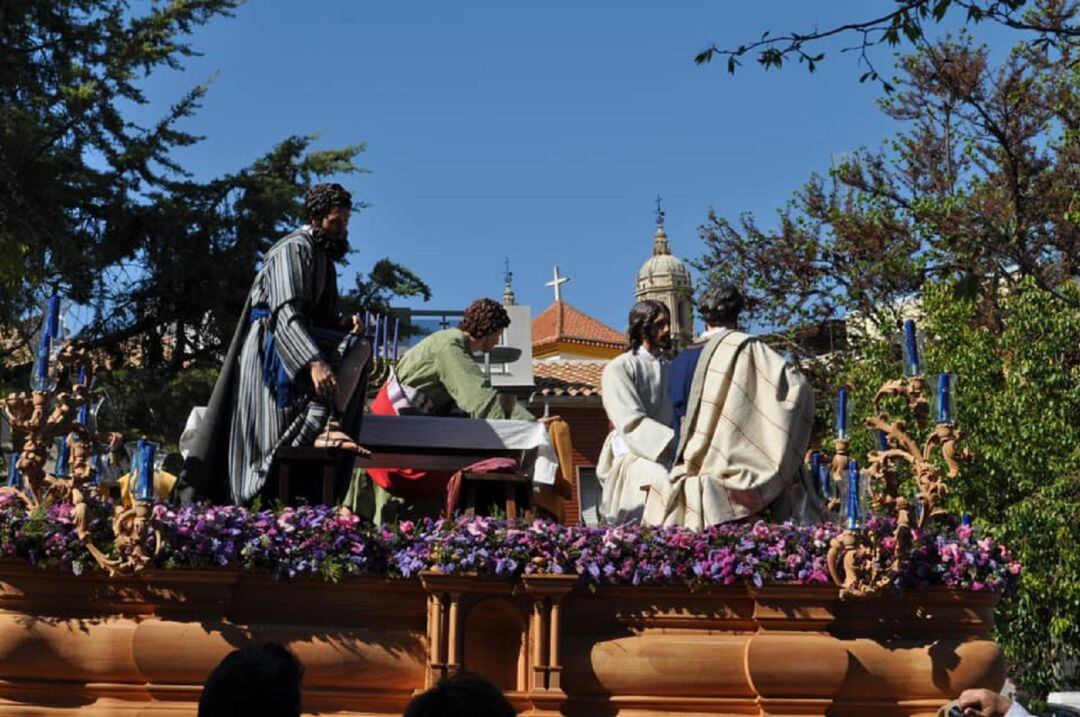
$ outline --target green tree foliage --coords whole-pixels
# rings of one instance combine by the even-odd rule
[[[1062,685],[1058,659],[1080,642],[1080,430],[1080,218],[1077,212],[1080,81],[1073,47],[1019,45],[1001,67],[991,68],[986,51],[965,36],[923,48],[901,61],[897,90],[880,103],[884,112],[901,124],[902,131],[882,149],[857,151],[835,165],[827,178],[814,176],[780,214],[778,229],[762,228],[751,215],[734,224],[712,213],[702,231],[708,252],[697,263],[715,278],[740,282],[750,290],[753,318],[791,336],[818,320],[846,317],[851,344],[813,366],[819,379],[819,425],[834,425],[834,390],[844,383],[854,388],[856,421],[852,450],[857,458],[875,448],[874,436],[859,428],[881,383],[902,374],[896,329],[904,311],[921,311],[920,327],[927,335],[926,374],[948,371],[958,376],[959,423],[977,459],[951,484],[950,509],[970,513],[1016,552],[1025,569],[1019,594],[1003,602],[998,614],[999,636],[1014,676],[1024,688],[1039,696]]]
[[[0,8],[0,180],[0,385],[20,386],[29,368],[28,344],[40,325],[39,301],[52,290],[93,311],[77,338],[111,359],[97,377],[110,396],[102,418],[109,429],[135,429],[174,442],[190,406],[206,400],[261,257],[275,240],[299,223],[303,193],[313,181],[361,173],[356,161],[363,145],[314,150],[312,136],[289,136],[248,167],[215,179],[197,182],[172,156],[172,150],[200,141],[179,127],[196,110],[208,87],[198,84],[149,128],[127,120],[124,109],[147,102],[139,84],[158,68],[181,69],[183,59],[194,54],[190,33],[217,16],[229,16],[242,0],[174,0],[131,7],[125,0],[2,0]],[[430,296],[429,288],[406,268],[383,259],[366,279],[359,279],[348,301],[351,310],[384,310],[393,296]]]
[[[979,298],[957,284],[928,284],[922,296],[924,319],[920,326],[927,334],[924,371],[931,378],[943,370],[957,376],[958,423],[976,459],[949,482],[951,511],[975,515],[979,525],[1013,549],[1024,570],[1018,594],[1003,601],[997,613],[998,638],[1007,656],[1011,676],[1032,695],[1041,696],[1064,685],[1058,667],[1062,657],[1080,655],[1080,459],[1080,312],[1028,279],[1002,292],[996,324],[987,324]],[[867,343],[832,374],[833,385],[847,384],[855,388],[856,424],[853,440],[853,455],[862,457],[876,446],[868,430],[858,428],[869,413],[874,392],[886,380],[898,377],[902,370],[894,341],[880,340]],[[1080,288],[1067,284],[1060,292],[1080,300]],[[831,421],[834,405],[827,401],[819,408]]]
[[[1029,278],[1002,298],[1001,323],[988,326],[981,318],[977,300],[936,287],[926,293],[927,330],[934,338],[927,352],[931,363],[960,375],[958,402],[961,421],[977,459],[954,484],[954,505],[986,520],[988,526],[1015,550],[1025,568],[1018,600],[1006,602],[998,614],[999,636],[1018,682],[1038,695],[1063,686],[1054,666],[1062,656],[1080,657],[1080,437],[1080,311],[1063,304],[1060,298],[1040,289]],[[1080,298],[1076,284],[1061,289],[1073,299]]]
[[[182,38],[217,15],[228,15],[241,0],[183,0],[152,4],[144,14],[133,14],[124,0],[19,0],[0,3],[0,216],[0,325],[5,331],[4,353],[18,350],[35,328],[20,322],[47,284],[79,302],[90,300],[100,270],[136,253],[139,238],[117,229],[117,221],[129,211],[134,195],[160,183],[166,173],[181,171],[169,155],[173,148],[194,144],[197,138],[177,128],[178,122],[193,112],[207,87],[196,86],[151,127],[141,127],[124,118],[123,106],[147,103],[138,82],[159,67],[177,68],[194,50]]]
[[[354,288],[342,297],[342,308],[344,312],[359,313],[366,311],[385,315],[390,313],[391,299],[395,297],[407,298],[420,297],[425,301],[431,300],[431,288],[409,269],[386,258],[377,261],[365,279],[361,274],[357,275]]]

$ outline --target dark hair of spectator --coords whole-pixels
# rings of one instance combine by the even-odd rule
[[[647,337],[651,342],[655,337],[651,328],[660,316],[665,316],[670,322],[670,311],[664,303],[656,300],[648,299],[638,302],[632,307],[629,313],[628,344],[628,350],[635,353]]]
[[[328,215],[332,209],[337,208],[352,209],[352,198],[350,193],[339,184],[335,183],[322,183],[314,185],[307,191],[304,201],[304,220],[309,223],[314,224]]]
[[[509,326],[511,322],[507,311],[500,303],[488,298],[483,298],[472,302],[466,310],[458,328],[474,339],[481,339],[495,332],[499,332]]]
[[[697,300],[697,309],[704,322],[709,326],[725,326],[734,327],[744,306],[744,298],[738,287],[732,284],[727,283],[710,285],[702,291]]]
[[[488,680],[477,675],[463,672],[448,677],[435,686],[414,698],[405,711],[403,717],[513,717],[516,713],[513,707],[498,688]]]
[[[238,717],[257,714],[261,717],[298,717],[301,713],[301,682],[304,670],[303,666],[293,653],[281,644],[272,641],[252,644],[232,652],[223,659],[208,677],[199,702],[198,717]]]

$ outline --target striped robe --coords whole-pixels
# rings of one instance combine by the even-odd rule
[[[337,296],[336,275],[332,260],[313,244],[310,234],[303,228],[280,240],[268,252],[254,282],[248,300],[250,311],[240,320],[248,325],[238,358],[238,374],[229,437],[228,460],[231,496],[235,503],[250,501],[264,486],[274,455],[280,447],[311,445],[331,416],[330,400],[315,395],[310,379],[310,363],[320,359],[326,361],[336,373],[355,340],[354,335],[335,329]],[[263,384],[267,331],[273,332],[273,345],[292,384],[292,401],[283,407],[278,406],[273,388]],[[265,309],[269,315],[251,319],[257,309]]]
[[[202,421],[196,430],[179,479],[176,495],[186,504],[205,497],[216,503],[250,501],[265,484],[272,459],[281,446],[311,444],[331,414],[329,400],[315,397],[307,364],[320,357],[337,372],[344,356],[355,344],[354,337],[337,329],[337,296],[336,275],[332,260],[314,244],[307,226],[279,240],[268,252],[250,290]],[[267,330],[274,333],[273,346],[292,384],[292,401],[279,409],[273,390],[263,384]],[[345,417],[346,421],[356,410],[351,406]]]
[[[806,378],[760,340],[738,331],[725,330],[713,336],[703,348],[694,375],[674,465],[669,475],[653,479],[647,498],[643,523],[653,525],[676,525],[696,529],[762,514],[768,509],[772,520],[798,519],[807,523],[819,518],[819,506],[811,499],[813,492],[801,467],[811,431],[815,399]]]

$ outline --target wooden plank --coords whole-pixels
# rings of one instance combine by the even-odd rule
[[[332,450],[324,448],[319,448],[312,446],[287,446],[279,449],[275,456],[275,459],[285,461],[306,461],[331,462],[335,460],[335,455]]]

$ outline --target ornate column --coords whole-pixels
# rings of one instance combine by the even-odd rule
[[[539,713],[549,710],[557,715],[566,698],[562,685],[562,663],[560,654],[563,628],[562,601],[579,582],[578,576],[556,575],[528,575],[521,578],[525,592],[532,600],[529,636],[532,648],[531,684],[528,685],[529,695]]]

